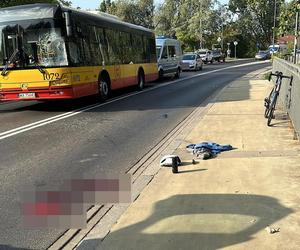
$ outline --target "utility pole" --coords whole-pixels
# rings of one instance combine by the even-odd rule
[[[221,28],[221,35],[222,39],[221,46],[223,52],[224,46],[224,23],[225,21],[224,16],[226,13],[226,6],[229,6],[225,4],[226,5],[221,5],[221,23],[222,21]]]
[[[299,16],[299,12],[297,9],[296,16],[295,32],[294,48],[294,54],[293,63],[296,64],[297,62],[297,50],[298,34],[298,30],[299,26],[298,28]]]
[[[222,21],[222,37],[221,48],[223,52],[224,43],[223,30],[223,19]]]
[[[199,12],[200,22],[199,25],[200,23],[199,29],[200,27],[200,49],[202,49],[202,1],[200,0],[200,7]]]
[[[272,41],[273,47],[274,50],[275,40],[275,33],[276,21],[277,7],[277,1],[275,0],[274,5],[274,16],[273,31],[273,36],[272,40],[274,41]]]

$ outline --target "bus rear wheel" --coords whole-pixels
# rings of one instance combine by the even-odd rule
[[[109,98],[110,90],[109,81],[108,83],[107,79],[102,79],[100,80],[99,81],[99,96],[101,100],[101,101],[105,101]]]

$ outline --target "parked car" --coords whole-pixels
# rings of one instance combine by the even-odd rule
[[[159,78],[162,78],[169,75],[174,76],[177,78],[181,77],[180,76],[181,71],[181,67],[180,63],[182,58],[182,54],[181,45],[179,41],[175,39],[168,38],[162,37],[157,37],[156,40],[156,47],[158,62],[158,66]]]
[[[213,63],[213,59],[211,51],[207,49],[201,49],[197,51],[197,55],[198,53],[204,63],[207,64],[208,62]]]
[[[197,71],[198,70],[202,70],[203,66],[203,62],[200,56],[196,53],[187,53],[183,55],[181,63],[181,67],[183,71],[188,70],[193,70]]]
[[[258,60],[266,60],[271,58],[271,55],[269,51],[268,50],[262,51],[264,50],[260,50],[257,54],[256,52],[255,59]]]
[[[213,50],[212,52],[212,56],[214,61],[221,62],[219,61],[225,62],[225,56],[224,52],[223,54],[221,50],[217,49],[218,50]]]

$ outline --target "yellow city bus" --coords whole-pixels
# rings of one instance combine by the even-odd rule
[[[99,15],[58,5],[48,4],[31,4],[0,9],[0,101],[17,100],[36,100],[69,99],[98,94],[103,101],[108,98],[111,90],[135,85],[138,89],[142,89],[145,83],[157,79],[158,75],[156,55],[155,36],[152,31],[143,27],[123,22],[115,17],[103,14]]]

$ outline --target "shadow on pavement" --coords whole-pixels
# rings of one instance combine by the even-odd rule
[[[154,206],[152,215],[146,219],[140,222],[113,232],[108,235],[102,243],[99,239],[86,240],[79,249],[87,249],[92,246],[97,247],[101,242],[100,249],[217,249],[248,241],[259,231],[292,213],[292,210],[283,206],[274,198],[266,196],[256,195],[230,194],[193,194],[191,195],[176,195],[164,200],[158,201]],[[133,214],[139,215],[143,211],[137,211]],[[130,221],[130,218],[126,218],[125,221]]]
[[[21,248],[13,247],[9,245],[0,245],[0,250],[31,250],[26,248]]]

